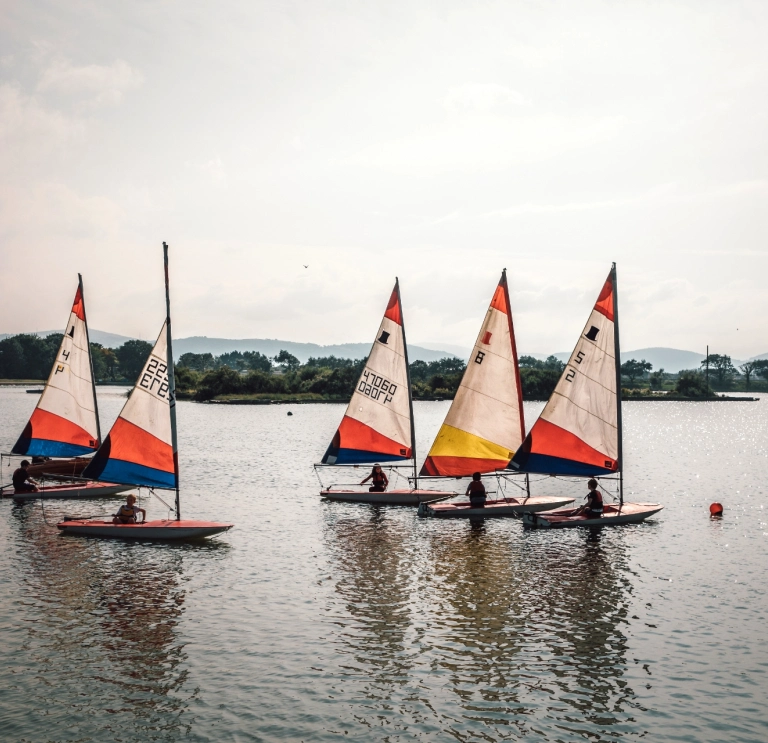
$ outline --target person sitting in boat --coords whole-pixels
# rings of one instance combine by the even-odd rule
[[[368,480],[372,480],[372,485],[369,489],[369,492],[385,492],[388,485],[388,479],[386,475],[383,471],[380,464],[376,463],[373,467],[371,474],[360,483],[361,485],[365,484]]]
[[[603,513],[603,500],[602,495],[598,488],[598,482],[593,478],[587,482],[589,490],[587,497],[587,503],[578,510],[575,515],[581,514],[589,518],[601,518]]]
[[[142,521],[146,521],[146,510],[135,505],[136,501],[136,496],[130,493],[127,497],[127,502],[120,507],[113,519],[113,524],[133,524],[138,523],[138,513],[142,513]]]
[[[472,476],[472,480],[469,484],[466,491],[466,495],[469,496],[471,508],[484,508],[486,500],[486,491],[481,479],[481,473],[475,472]]]
[[[31,465],[27,459],[21,462],[20,467],[15,470],[12,476],[12,481],[15,493],[19,493],[38,492],[38,483],[28,475],[27,468]]]

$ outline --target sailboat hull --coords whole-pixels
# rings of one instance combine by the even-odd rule
[[[70,484],[66,485],[42,487],[37,492],[7,493],[16,502],[20,503],[39,500],[90,499],[114,496],[132,489],[132,486],[97,482],[89,482],[75,485]]]
[[[575,515],[575,509],[554,510],[523,515],[524,526],[532,528],[602,527],[641,522],[664,509],[662,505],[649,503],[625,503],[620,507],[611,505],[606,506],[602,518],[591,518],[580,515]]]
[[[453,503],[441,503],[434,505],[425,505],[419,508],[419,516],[439,518],[479,518],[518,517],[525,513],[540,511],[546,511],[564,506],[572,502],[573,498],[568,498],[545,496],[534,496],[524,499],[488,500],[483,508],[473,508],[468,501]]]
[[[320,492],[321,497],[336,501],[389,505],[418,506],[422,503],[428,503],[455,497],[456,493],[447,491],[421,490],[406,489],[377,492],[346,490],[334,490],[329,488]]]
[[[188,540],[206,538],[226,531],[232,528],[233,524],[190,520],[164,520],[152,521],[139,524],[114,524],[110,522],[97,520],[83,520],[71,519],[57,524],[57,528],[65,535],[69,535],[139,540]]]
[[[35,464],[31,464],[27,469],[29,476],[35,478],[45,476],[54,478],[57,476],[79,476],[91,459],[78,457],[67,459],[53,459]]]

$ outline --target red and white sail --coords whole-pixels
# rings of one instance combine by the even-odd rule
[[[124,484],[172,489],[177,488],[178,478],[177,458],[173,445],[171,408],[175,403],[168,375],[167,329],[165,323],[127,402],[98,452],[82,474],[87,478]]]
[[[487,472],[506,468],[525,435],[521,388],[514,331],[505,270],[496,289],[482,325],[460,385],[443,424],[421,469],[421,475],[455,476],[467,476],[477,472]]]
[[[14,454],[35,456],[68,457],[92,453],[100,445],[100,435],[82,285],[80,280],[63,338],[44,390],[28,423],[12,450]]]
[[[396,282],[370,353],[343,419],[322,460],[322,464],[351,464],[406,460],[412,457],[411,411],[410,394],[402,310],[398,283]]]
[[[617,387],[617,347],[615,288],[616,275],[614,266],[599,295],[582,334],[550,399],[510,464],[510,468],[518,471],[568,475],[602,475],[620,470],[619,391]]]

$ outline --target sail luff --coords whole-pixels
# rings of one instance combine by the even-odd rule
[[[412,458],[413,437],[412,414],[405,354],[405,343],[402,324],[402,310],[398,282],[393,289],[369,354],[341,422],[322,459],[321,464],[362,464],[408,460]]]
[[[619,396],[616,349],[615,304],[615,274],[613,269],[607,277],[582,333],[550,398],[509,465],[513,470],[554,475],[595,476],[620,472],[618,429]]]
[[[169,405],[171,425],[171,439],[173,454],[174,472],[176,481],[175,496],[176,520],[180,520],[180,503],[179,480],[178,451],[175,387],[175,374],[173,354],[169,287],[169,276],[168,247],[167,243],[163,242],[165,288],[166,304],[166,333],[169,399]]]
[[[524,412],[522,390],[516,341],[512,316],[506,268],[502,270],[502,283],[505,295],[506,304],[509,309],[508,318],[515,377],[518,396],[520,428],[520,441],[522,442],[525,438],[526,433],[525,429]]]
[[[97,447],[101,445],[102,441],[101,436],[100,419],[98,409],[96,390],[96,380],[94,372],[94,368],[89,333],[82,275],[78,272],[79,288],[81,297],[88,353],[89,363],[91,375],[93,398],[97,435]]]
[[[616,371],[616,398],[617,414],[618,446],[617,465],[619,476],[620,506],[623,505],[623,431],[622,408],[621,365],[618,300],[617,281],[617,270],[615,261],[612,265],[613,299],[614,329],[615,363]]]
[[[408,355],[407,346],[407,341],[399,284],[399,278],[396,276],[396,282],[397,300],[400,307],[400,311],[403,339],[403,346],[405,362],[407,385],[410,416],[411,448],[411,454],[413,462],[414,478],[414,488],[418,489],[418,475],[416,455],[415,421],[413,409],[413,403],[412,388]]]
[[[520,378],[507,278],[505,269],[496,286],[456,394],[421,469],[421,475],[452,477],[462,477],[478,472],[490,472],[506,468],[525,435]]]
[[[99,447],[99,431],[93,384],[93,374],[80,280],[56,356],[42,393],[28,422],[10,453],[21,455],[61,457],[78,456],[91,453]]]

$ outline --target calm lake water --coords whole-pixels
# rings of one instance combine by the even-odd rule
[[[343,405],[229,407],[179,403],[182,516],[233,521],[237,527],[223,537],[200,545],[133,544],[59,536],[53,524],[63,515],[112,513],[116,501],[17,506],[0,501],[0,630],[4,661],[0,669],[0,741],[500,741],[768,741],[768,528],[768,398],[756,403],[625,403],[626,498],[665,503],[666,509],[646,524],[602,530],[525,531],[516,520],[445,523],[416,517],[416,510],[323,503],[311,464],[321,456],[343,413]],[[37,396],[0,388],[0,449],[8,452],[32,411]],[[449,403],[416,403],[417,432],[423,457]],[[120,389],[98,390],[105,431],[124,402]],[[535,481],[535,494],[586,493],[585,484]],[[716,499],[726,506],[723,520],[710,520],[707,506]],[[159,501],[143,499],[153,518],[167,514]],[[543,405],[525,404],[529,425]]]

